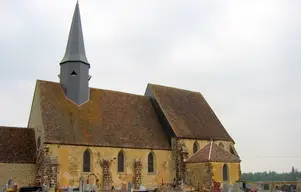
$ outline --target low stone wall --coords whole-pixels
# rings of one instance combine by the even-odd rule
[[[0,184],[1,186],[6,184],[8,181],[10,177],[14,177],[13,182],[14,183],[15,183],[20,187],[24,186],[33,185],[35,184],[35,180],[36,168],[35,164],[22,164],[4,163],[0,163]]]

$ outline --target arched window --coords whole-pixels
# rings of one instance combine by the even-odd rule
[[[123,151],[120,151],[118,154],[118,172],[124,172],[124,155]]]
[[[195,141],[193,145],[193,153],[196,153],[199,149],[199,145],[197,141]]]
[[[223,181],[228,181],[229,180],[228,176],[230,176],[228,174],[229,170],[227,169],[229,169],[227,164],[224,164],[223,167]]]
[[[37,140],[37,149],[40,149],[41,145],[41,140],[40,135]]]
[[[150,152],[148,156],[148,171],[149,173],[153,173],[154,171],[154,156],[152,152]]]
[[[83,161],[83,172],[90,172],[91,167],[90,163],[91,165],[91,155],[89,150],[87,148],[84,152]]]
[[[224,148],[224,145],[221,141],[219,144],[220,147]]]

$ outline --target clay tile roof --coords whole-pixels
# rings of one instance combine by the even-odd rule
[[[170,125],[173,130],[174,134],[178,137],[183,138],[198,139],[211,140],[211,139],[218,140],[225,140],[234,141],[230,136],[217,117],[203,96],[198,92],[194,92],[186,90],[175,88],[151,84],[149,84],[147,89],[151,89],[154,98],[159,105],[163,113]]]
[[[238,156],[236,156],[225,150],[225,149],[213,142],[211,142],[206,145],[206,146],[202,148],[186,160],[185,163],[194,163],[211,162],[215,162],[234,163],[238,163],[241,161]]]
[[[36,91],[39,91],[40,103],[43,124],[45,131],[45,143],[52,143],[65,144],[98,146],[119,147],[138,148],[161,149],[170,149],[170,146],[148,97],[120,92],[91,88],[90,91],[90,101],[80,106],[78,106],[67,99],[59,83],[38,80]]]
[[[4,127],[0,126],[0,162],[3,163],[35,163],[36,157],[36,152],[35,133],[33,129],[27,128]]]

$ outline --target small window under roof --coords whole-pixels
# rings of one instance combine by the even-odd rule
[[[78,74],[73,70],[71,74],[69,75],[73,76],[76,76]]]

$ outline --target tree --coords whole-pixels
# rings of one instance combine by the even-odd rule
[[[291,176],[292,177],[292,181],[296,181],[296,176],[294,167],[292,167]]]
[[[241,176],[241,180],[244,180],[252,182],[263,181],[297,181],[299,177],[300,179],[301,177],[301,172],[300,172],[296,169],[293,166],[291,172],[285,173],[277,173],[274,171],[265,172],[247,173],[243,173]]]

